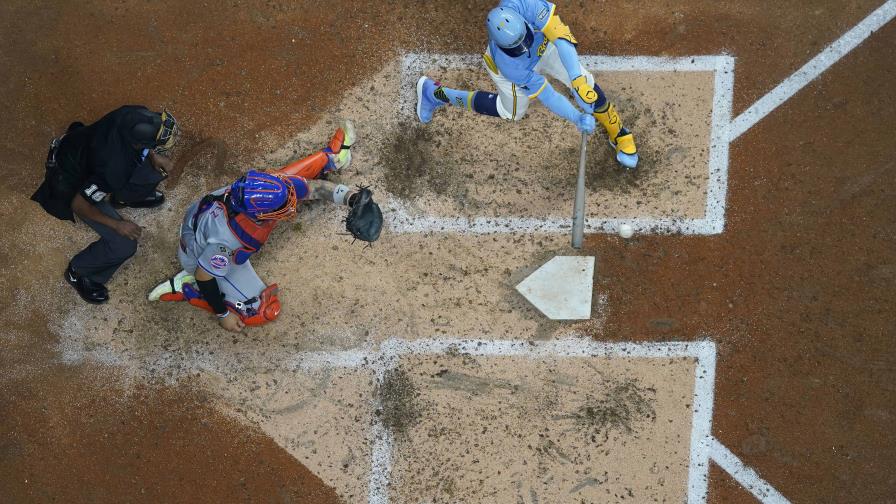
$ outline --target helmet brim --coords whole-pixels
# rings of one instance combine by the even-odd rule
[[[508,47],[504,47],[498,46],[500,50],[509,56],[515,58],[520,56],[528,52],[532,45],[534,40],[534,34],[530,27],[526,24],[526,30],[525,34],[519,42],[512,46]]]

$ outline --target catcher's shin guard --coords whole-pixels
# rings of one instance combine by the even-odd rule
[[[633,134],[624,127],[615,107],[612,103],[607,103],[604,110],[594,112],[595,119],[603,126],[606,131],[611,144],[616,152],[616,157],[618,162],[627,168],[631,169],[636,167],[638,162],[638,156]]]
[[[350,148],[356,140],[356,135],[352,121],[344,121],[340,128],[336,130],[332,138],[324,149],[299,160],[292,162],[277,171],[284,174],[299,176],[309,179],[315,179],[324,174],[347,167],[351,160],[351,153]]]
[[[259,326],[274,320],[279,316],[281,306],[277,296],[278,290],[277,283],[266,287],[258,297],[259,302],[257,308],[248,307],[241,303],[226,302],[228,309],[239,317],[246,326]],[[184,296],[190,305],[214,314],[213,309],[201,296],[198,290],[191,284],[184,284]],[[250,304],[255,302],[250,300]]]
[[[248,326],[258,326],[274,320],[278,317],[281,309],[281,305],[277,296],[278,290],[277,284],[272,284],[265,289],[259,296],[259,303],[257,309],[251,309],[252,313],[241,314],[241,318],[244,324]]]

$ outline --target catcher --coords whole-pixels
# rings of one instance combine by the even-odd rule
[[[350,207],[345,227],[354,238],[371,243],[379,238],[382,225],[382,214],[369,189],[362,187],[355,189],[318,178],[328,173],[347,166],[352,158],[350,148],[356,139],[352,122],[346,122],[335,133],[326,148],[272,172],[251,170],[228,186],[216,190],[189,206],[181,226],[178,256],[183,271],[159,285],[149,295],[149,301],[186,301],[192,305],[217,315],[219,324],[228,331],[239,332],[246,326],[260,325],[276,319],[280,311],[276,283],[268,286],[260,279],[250,264],[249,258],[259,251],[278,223],[295,215],[299,200],[330,199],[337,204]]]

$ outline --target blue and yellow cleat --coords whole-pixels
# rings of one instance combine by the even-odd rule
[[[616,152],[616,160],[627,169],[632,169],[636,168],[638,161],[637,149],[635,143],[634,137],[630,131],[623,127],[622,121],[613,104],[608,102],[603,110],[594,112],[594,117],[605,129],[609,139],[610,144]]]
[[[431,121],[434,111],[447,103],[436,98],[434,93],[438,87],[438,83],[427,77],[423,76],[418,80],[416,88],[417,96],[417,116],[422,123],[426,124]]]
[[[621,128],[615,140],[610,142],[611,146],[616,150],[616,159],[621,165],[627,169],[636,169],[639,160],[633,134],[625,128]]]

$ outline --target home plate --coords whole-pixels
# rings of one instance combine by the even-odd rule
[[[517,291],[546,316],[554,320],[576,320],[589,319],[591,314],[593,279],[595,260],[594,256],[555,256],[516,286]]]

